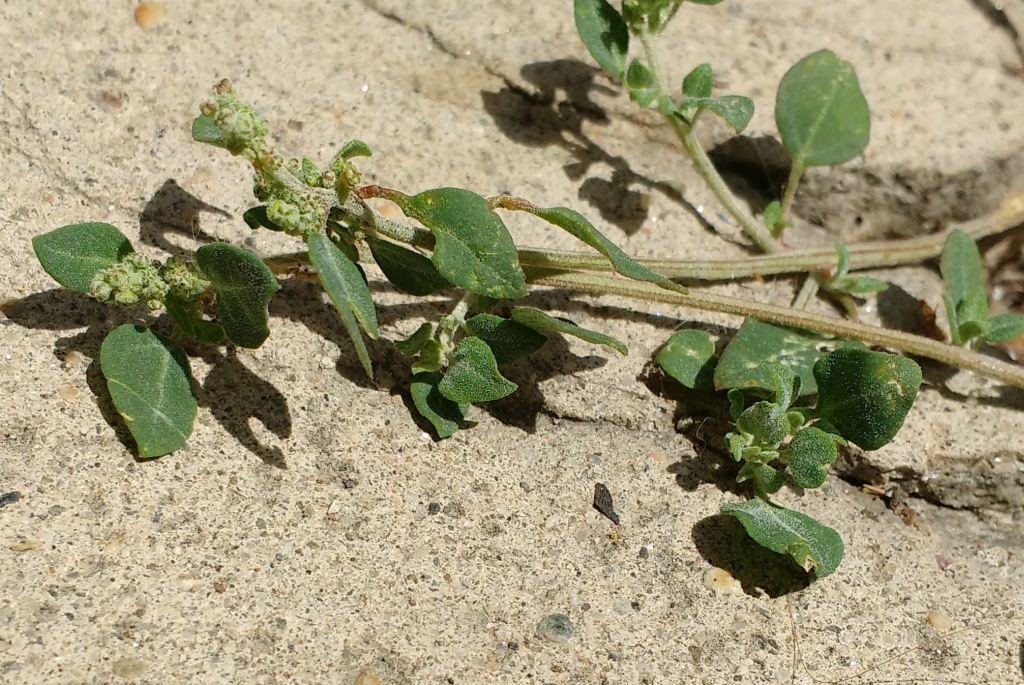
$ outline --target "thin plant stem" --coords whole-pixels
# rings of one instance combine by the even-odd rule
[[[781,212],[781,218],[784,222],[788,219],[795,193],[805,169],[794,164],[791,169],[786,185],[780,208]]]
[[[803,284],[792,304],[793,309],[805,310],[811,300],[818,292],[820,285],[819,279],[813,274],[809,274],[805,279]]]

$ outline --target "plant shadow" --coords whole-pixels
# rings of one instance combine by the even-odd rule
[[[711,565],[726,571],[741,584],[742,589],[748,596],[759,597],[763,594],[775,598],[801,591],[810,585],[812,574],[807,573],[788,555],[776,553],[760,545],[751,538],[735,516],[716,514],[703,519],[696,524],[692,531],[692,539],[699,553]]]
[[[167,236],[176,234],[203,243],[215,242],[217,238],[203,231],[201,227],[201,214],[211,213],[230,218],[231,214],[222,209],[206,203],[185,190],[173,179],[167,179],[148,201],[139,217],[140,239],[142,243],[158,248],[171,255],[182,257],[189,257],[193,251],[174,244]]]
[[[595,92],[614,96],[618,89],[596,83],[594,78],[602,72],[598,69],[572,58],[526,64],[519,72],[535,88],[532,92],[510,85],[497,92],[482,91],[481,96],[484,107],[502,133],[517,144],[533,147],[558,147],[572,155],[575,161],[562,167],[571,181],[580,181],[578,197],[599,212],[602,218],[630,235],[638,232],[648,217],[645,191],[657,191],[686,210],[708,230],[714,230],[672,184],[654,180],[634,171],[624,157],[610,154],[583,132],[584,123],[608,125],[609,116],[590,96]],[[605,165],[611,169],[611,179],[605,179],[597,175],[587,176],[595,165]]]

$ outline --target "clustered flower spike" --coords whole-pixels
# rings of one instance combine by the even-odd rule
[[[214,88],[214,100],[203,104],[200,109],[203,114],[214,122],[224,136],[221,145],[235,155],[243,155],[252,161],[264,156],[268,149],[263,139],[270,132],[266,121],[247,104],[241,101],[234,95],[229,81],[225,78]]]
[[[124,256],[120,262],[106,269],[99,271],[93,278],[90,284],[90,292],[97,299],[103,302],[113,301],[122,306],[132,305],[142,300],[152,312],[161,308],[169,289],[167,282],[161,277],[159,264],[133,252]]]

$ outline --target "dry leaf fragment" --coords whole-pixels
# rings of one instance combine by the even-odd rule
[[[19,552],[31,550],[39,547],[43,545],[45,541],[39,540],[23,540],[23,541],[10,546],[10,550]]]

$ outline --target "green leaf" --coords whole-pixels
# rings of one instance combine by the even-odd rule
[[[685,76],[682,85],[682,91],[684,99],[695,98],[710,98],[712,95],[714,80],[713,70],[710,64],[704,63],[696,67]]]
[[[271,297],[280,287],[269,267],[256,255],[241,248],[222,242],[216,242],[200,247],[196,253],[196,263],[215,287],[218,319],[229,340],[240,347],[258,348],[269,335],[267,306]]]
[[[462,404],[493,401],[504,397],[514,392],[518,386],[500,375],[494,355],[489,347],[483,340],[473,337],[467,337],[460,342],[451,353],[448,368],[443,379],[438,383],[438,388],[442,395],[454,402]]]
[[[695,109],[708,109],[725,121],[738,133],[742,132],[748,125],[754,113],[754,104],[752,100],[743,96],[726,95],[712,98],[686,98],[679,105],[679,110],[683,111]]]
[[[888,282],[876,278],[860,276],[845,276],[834,278],[827,282],[827,289],[831,291],[852,294],[867,294],[875,292],[879,292],[887,290],[889,286]]]
[[[853,67],[850,63],[841,60],[829,50],[821,50],[802,59],[785,74],[778,88],[775,112],[776,123],[784,146],[792,158],[794,168],[801,172],[808,167],[841,164],[859,155],[868,144],[870,132],[870,113]]]
[[[834,462],[838,455],[836,443],[830,434],[816,427],[812,426],[800,429],[793,437],[786,449],[782,454],[782,459],[789,464],[790,470],[797,484],[806,489],[816,488],[822,485],[827,478],[827,472],[823,467]]]
[[[668,278],[635,261],[591,224],[585,217],[571,209],[562,207],[544,208],[532,207],[526,210],[544,220],[564,230],[608,258],[617,273],[631,279],[663,285],[674,285]]]
[[[262,205],[246,210],[243,214],[243,220],[251,229],[266,228],[270,230],[280,232],[285,231],[282,227],[270,220],[267,215],[267,205]]]
[[[421,349],[418,357],[411,368],[413,374],[438,371],[443,368],[445,363],[444,346],[434,337],[429,338],[431,339],[426,340]]]
[[[767,362],[764,370],[772,381],[770,389],[773,393],[774,403],[784,410],[788,409],[795,399],[799,397],[801,382],[800,377],[789,367],[777,363]]]
[[[978,325],[988,320],[988,308],[986,282],[978,248],[973,238],[964,231],[958,229],[951,232],[947,237],[940,260],[940,269],[947,288],[948,297],[943,297],[946,303],[952,336],[956,344],[964,344],[983,332],[985,327]]]
[[[817,386],[813,373],[814,364],[829,349],[836,346],[863,346],[859,343],[824,339],[774,326],[752,319],[746,319],[732,341],[724,351],[715,371],[714,379],[716,388],[759,388],[769,391],[774,389],[774,382],[764,363],[779,363],[794,371],[800,378],[800,396],[817,393]]]
[[[489,346],[499,367],[532,354],[541,348],[548,341],[545,336],[531,328],[511,320],[483,312],[466,321],[466,329],[471,335],[481,339]]]
[[[526,296],[525,277],[519,264],[517,250],[507,229],[501,220],[490,208],[486,199],[469,191],[456,188],[442,188],[426,191],[415,196],[387,195],[410,217],[420,222],[434,233],[436,241],[432,262],[442,276],[453,284],[473,293],[501,299],[517,299]]]
[[[809,572],[813,570],[818,578],[826,577],[836,570],[842,560],[844,549],[842,540],[836,531],[799,512],[789,510],[762,499],[754,499],[749,501],[723,505],[720,509],[721,513],[737,517],[751,538],[761,545],[778,553],[789,554],[802,567]]]
[[[912,359],[861,349],[841,348],[831,352],[815,364],[814,373],[818,386],[818,400],[814,414],[825,419],[847,440],[867,450],[875,450],[888,443],[900,429],[916,397],[922,378],[920,367]]]
[[[173,295],[168,294],[163,301],[168,312],[177,325],[180,334],[207,344],[220,344],[225,339],[225,333],[221,326],[213,322],[205,320],[195,309],[193,303],[187,302]]]
[[[782,217],[781,205],[779,201],[775,200],[768,204],[764,209],[763,220],[765,224],[772,236],[777,238],[785,228],[789,226],[789,222],[784,221]]]
[[[624,355],[628,353],[627,347],[622,343],[609,336],[582,328],[569,320],[553,317],[539,310],[526,307],[512,309],[510,316],[512,320],[538,331],[552,331],[576,337],[590,343],[607,346],[612,348]]]
[[[458,429],[459,425],[465,418],[469,405],[456,403],[442,395],[438,387],[443,378],[442,374],[438,372],[425,372],[415,374],[412,378],[410,386],[410,393],[417,412],[431,423],[440,439],[448,438]]]
[[[216,124],[213,119],[204,115],[200,115],[193,121],[191,131],[193,139],[198,142],[209,144],[229,150],[228,140],[224,133]]]
[[[693,4],[697,4],[711,6],[719,4],[725,0],[685,0]]]
[[[744,433],[753,437],[753,445],[775,447],[789,436],[791,427],[785,409],[776,404],[765,401],[759,401],[745,410],[736,421],[736,428]]]
[[[766,464],[754,461],[747,461],[741,468],[736,480],[741,483],[747,480],[754,480],[758,493],[772,494],[778,491],[785,483],[786,479],[784,473],[773,467]]]
[[[423,323],[411,336],[403,340],[395,341],[394,344],[397,350],[405,356],[413,356],[419,353],[434,336],[434,325],[429,323]]]
[[[373,377],[372,366],[364,342],[356,325],[356,320],[371,339],[377,339],[379,334],[375,308],[371,294],[362,274],[354,263],[322,232],[316,232],[307,236],[310,261],[317,271],[320,280],[339,313],[364,369],[369,377]]]
[[[626,67],[625,61],[629,42],[629,31],[619,12],[606,0],[574,0],[575,23],[581,39],[591,55],[602,69],[616,76],[622,76]]]
[[[390,282],[400,291],[411,295],[424,296],[453,287],[450,283],[440,275],[430,259],[414,251],[390,242],[371,236],[365,236],[374,259]]]
[[[89,293],[91,282],[96,273],[117,264],[122,257],[134,251],[128,239],[115,227],[107,223],[92,222],[65,226],[32,238],[32,244],[36,255],[45,271],[63,287],[80,292]]]
[[[1002,343],[1024,334],[1024,315],[1016,313],[1005,313],[993,317],[989,319],[990,329],[984,336],[985,341],[991,343]]]
[[[736,388],[728,389],[727,396],[730,406],[730,415],[734,423],[742,415],[745,405],[745,397],[743,391]]]
[[[715,346],[709,334],[704,331],[689,329],[683,329],[675,332],[656,354],[655,361],[669,376],[684,386],[693,390],[714,391],[713,376],[716,363]]]
[[[100,351],[100,365],[114,404],[137,442],[140,458],[150,458],[170,453],[182,447],[191,434],[198,404],[192,391],[190,369],[187,357],[177,346],[144,326],[125,324],[111,331],[102,343]]]
[[[653,74],[639,59],[633,59],[625,75],[624,82],[629,91],[630,97],[641,107],[647,107],[658,98],[658,86]]]
[[[356,157],[368,157],[372,156],[372,151],[366,143],[360,140],[352,140],[345,143],[338,151],[336,155],[346,160]]]

